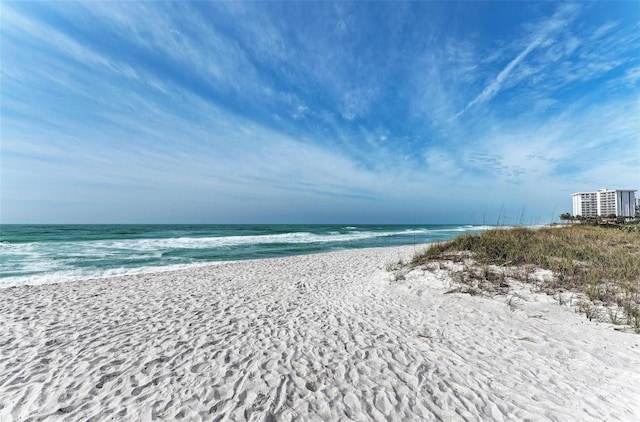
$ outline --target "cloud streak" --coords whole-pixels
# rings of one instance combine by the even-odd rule
[[[492,99],[501,89],[506,79],[517,65],[532,51],[541,44],[542,40],[540,39],[535,39],[517,56],[498,74],[494,80],[489,83],[479,95],[469,102],[465,108],[455,116],[458,117],[467,110],[477,104],[486,102]]]
[[[482,92],[470,101],[464,108],[454,116],[457,118],[471,108],[475,106],[489,101],[495,97],[501,90],[512,73],[515,68],[536,49],[540,47],[544,47],[548,48],[556,42],[555,38],[558,32],[564,28],[575,18],[578,11],[577,7],[571,3],[563,6],[550,18],[546,19],[535,27],[528,43],[523,50],[504,67],[485,87]]]
[[[605,165],[585,166],[584,155],[611,163],[639,142],[637,133],[638,35],[622,11],[605,22],[584,6],[536,4],[536,19],[511,4],[503,4],[514,19],[497,32],[486,31],[472,15],[493,13],[486,4],[465,5],[480,10],[467,13],[434,3],[408,3],[399,8],[377,3],[368,8],[345,3],[139,3],[97,4],[93,2],[60,6],[56,3],[6,3],[2,17],[2,143],[2,221],[103,222],[111,209],[112,221],[284,222],[285,217],[298,222],[348,221],[366,214],[368,221],[465,221],[471,208],[498,212],[497,203],[519,208],[526,202],[531,214],[548,215],[546,208],[561,207],[573,180],[597,181]],[[632,158],[617,164],[619,177],[596,183],[603,186],[634,177]],[[541,182],[554,188],[552,194],[535,192]],[[460,28],[448,21],[450,13],[459,14]]]

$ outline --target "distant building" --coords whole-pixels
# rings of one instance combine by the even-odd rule
[[[573,215],[576,216],[591,217],[595,217],[598,215],[597,202],[597,192],[581,192],[572,194],[573,208]]]
[[[573,215],[577,216],[590,217],[614,215],[625,217],[635,217],[636,213],[636,206],[638,202],[635,197],[636,190],[616,190],[600,189],[595,192],[580,192],[572,194],[573,210]]]

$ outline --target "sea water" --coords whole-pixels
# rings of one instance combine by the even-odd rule
[[[275,257],[359,248],[421,244],[449,239],[462,233],[483,231],[491,227],[472,225],[92,225],[1,225],[0,230],[0,287],[53,283],[119,275],[161,271],[220,262]]]

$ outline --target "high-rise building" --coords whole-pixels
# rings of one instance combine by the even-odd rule
[[[572,194],[573,208],[573,215],[576,216],[591,217],[595,217],[598,215],[597,202],[597,192],[581,192]]]
[[[636,217],[635,209],[636,201],[635,194],[636,190],[616,190],[600,189],[595,192],[580,192],[572,194],[573,210],[573,215],[577,216],[590,217],[613,215],[627,217]]]

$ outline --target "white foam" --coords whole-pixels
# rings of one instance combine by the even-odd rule
[[[83,269],[71,269],[19,276],[0,278],[0,288],[4,288],[27,285],[37,285],[54,284],[87,280],[99,280],[122,276],[133,276],[143,274],[153,274],[181,270],[210,266],[227,264],[236,261],[215,261],[211,262],[178,264],[149,266],[136,267],[132,268],[122,267],[106,269],[95,269],[91,268]]]
[[[266,235],[236,236],[192,237],[149,239],[130,239],[63,242],[52,244],[27,243],[21,244],[12,244],[6,247],[5,253],[33,253],[55,248],[56,252],[72,251],[84,255],[108,256],[119,251],[152,251],[174,249],[207,249],[232,246],[276,244],[304,244],[340,242],[345,242],[398,235],[417,234],[429,233],[427,229],[416,230],[410,229],[402,231],[375,232],[371,231],[353,232],[345,234],[334,232],[327,234],[317,234],[306,232],[287,233]]]

